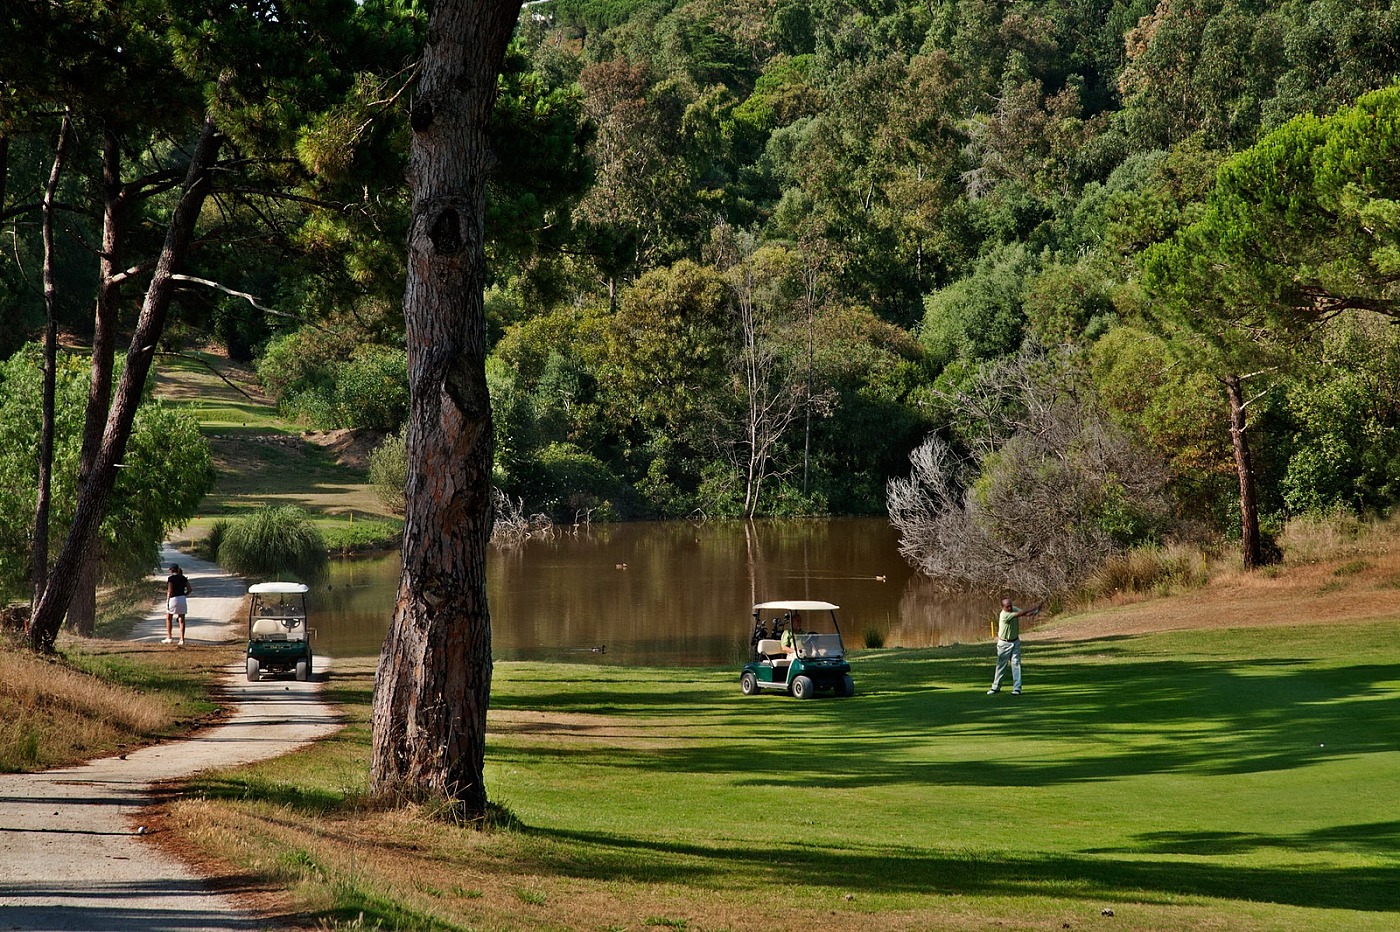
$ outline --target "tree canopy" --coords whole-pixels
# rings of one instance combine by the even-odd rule
[[[1388,507],[1397,471],[1365,437],[1388,428],[1392,410],[1361,411],[1350,388],[1305,363],[1319,355],[1349,365],[1389,350],[1366,314],[1394,315],[1397,219],[1394,156],[1400,14],[1388,0],[1094,0],[1088,3],[754,3],[562,0],[525,8],[501,64],[490,121],[484,216],[486,364],[495,436],[493,480],[511,500],[559,518],[883,513],[887,486],[931,432],[957,450],[971,417],[952,400],[1030,342],[1084,350],[1079,375],[1113,424],[1164,464],[1173,517],[1153,533],[1241,534],[1236,439],[1248,440],[1263,533],[1305,510]],[[0,351],[13,351],[40,321],[38,203],[62,106],[75,112],[75,168],[60,185],[59,323],[82,335],[92,330],[91,297],[107,281],[128,328],[201,118],[212,115],[224,148],[191,269],[172,297],[173,319],[250,360],[288,413],[311,425],[399,429],[408,417],[410,357],[402,312],[412,195],[404,177],[427,15],[418,4],[340,2],[280,15],[271,7],[196,9],[149,0],[116,8],[51,3],[5,19],[0,118],[4,216],[16,259],[0,267]],[[751,243],[750,287],[735,287],[735,238]],[[1255,377],[1232,423],[1228,379]],[[105,229],[117,230],[110,268],[90,258]]]

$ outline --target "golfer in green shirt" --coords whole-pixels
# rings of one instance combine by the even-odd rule
[[[1041,606],[1023,610],[1016,607],[1009,598],[1003,598],[996,633],[997,660],[993,683],[987,694],[992,695],[998,693],[1008,662],[1011,668],[1013,684],[1012,695],[1020,695],[1022,690],[1021,659],[1021,649],[1019,633],[1019,621],[1021,617],[1038,615]]]

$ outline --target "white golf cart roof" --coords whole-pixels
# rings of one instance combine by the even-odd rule
[[[837,610],[839,606],[823,601],[799,600],[780,600],[757,604],[752,608],[755,612],[763,610],[794,611],[832,611]]]
[[[288,594],[292,593],[303,594],[309,591],[309,587],[302,583],[277,581],[273,582],[256,583],[250,586],[248,590],[249,594]]]

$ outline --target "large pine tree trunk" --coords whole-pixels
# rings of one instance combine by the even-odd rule
[[[84,567],[97,558],[97,535],[133,423],[173,294],[176,274],[182,265],[208,192],[210,170],[216,162],[221,140],[212,119],[206,121],[192,155],[180,201],[167,228],[166,238],[151,279],[126,358],[126,362],[93,466],[79,493],[73,523],[30,623],[30,639],[37,650],[51,651]]]
[[[433,6],[419,84],[410,119],[413,133],[409,170],[413,196],[405,303],[411,406],[405,439],[408,464],[402,575],[394,614],[379,663],[373,707],[372,791],[405,799],[446,798],[465,819],[485,814],[487,798],[484,783],[485,726],[491,675],[489,616],[485,590],[485,563],[491,517],[492,426],[484,369],[486,350],[483,223],[485,188],[490,162],[486,131],[503,54],[518,17],[521,0],[443,0]]]
[[[1234,375],[1223,378],[1230,409],[1230,429],[1240,490],[1240,505],[1242,544],[1242,564],[1245,569],[1252,569],[1262,565],[1262,558],[1255,479],[1247,435],[1247,423],[1242,385],[1239,377]]]

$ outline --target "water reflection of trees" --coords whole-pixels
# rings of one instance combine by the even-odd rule
[[[672,665],[724,665],[747,648],[753,603],[782,599],[820,599],[841,605],[841,624],[850,648],[864,647],[866,630],[878,631],[887,647],[922,647],[985,639],[997,606],[995,596],[948,594],[914,573],[898,554],[896,536],[887,522],[877,519],[690,523],[685,521],[597,525],[490,551],[487,582],[497,659],[548,659]],[[317,602],[328,614],[326,632],[335,642],[353,635],[354,656],[376,652],[391,613],[397,584],[397,560],[388,557],[347,566]],[[591,648],[607,644],[606,655],[591,654]]]
[[[886,634],[885,646],[890,647],[926,647],[986,640],[990,635],[990,623],[996,616],[999,607],[997,596],[974,593],[950,593],[927,577],[915,575],[909,578],[899,604],[899,620]]]

